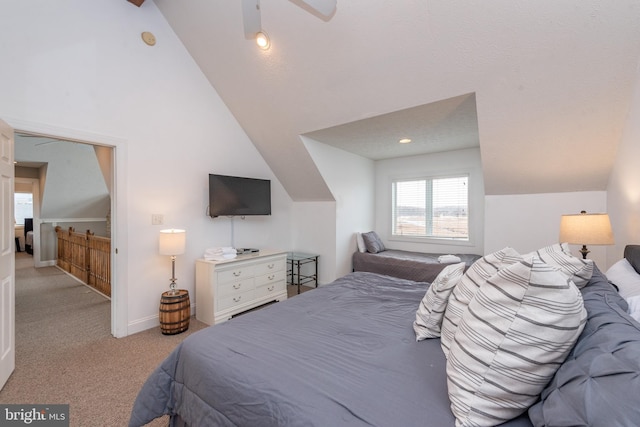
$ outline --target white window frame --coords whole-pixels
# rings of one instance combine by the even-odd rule
[[[390,224],[389,236],[391,240],[452,245],[462,245],[467,246],[473,244],[473,222],[471,204],[472,206],[472,185],[471,174],[467,172],[461,172],[457,173],[452,173],[444,174],[396,177],[391,178],[389,190],[390,192]],[[394,192],[396,182],[417,181],[423,180],[430,181],[441,179],[459,178],[464,176],[467,180],[467,199],[466,203],[467,215],[467,234],[466,238],[459,238],[440,236],[432,236],[426,235],[420,236],[412,235],[394,234],[395,228],[395,206],[396,200]]]

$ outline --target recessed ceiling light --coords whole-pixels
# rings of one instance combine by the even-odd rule
[[[259,47],[264,50],[265,50],[269,49],[270,45],[270,40],[268,36],[264,31],[261,31],[256,34],[256,42]]]
[[[406,144],[411,142],[413,141],[409,138],[404,138],[397,141],[401,144]]]

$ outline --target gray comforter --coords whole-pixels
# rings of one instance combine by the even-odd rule
[[[412,426],[441,427],[454,425],[446,386],[445,359],[438,339],[416,342],[412,326],[417,307],[428,284],[358,271],[328,285],[191,335],[152,374],[137,397],[129,426],[140,426],[164,414],[171,414],[173,425],[208,426]],[[639,426],[640,420],[640,325],[626,313],[626,303],[597,268],[589,284],[581,290],[588,315],[587,323],[574,348],[529,413],[504,424],[511,427],[532,425],[541,426]]]
[[[344,277],[331,284],[198,332],[185,339],[149,378],[136,398],[129,426],[140,426],[164,414],[172,414],[174,423],[179,421],[191,426],[426,426],[441,427],[454,425],[446,384],[445,359],[438,339],[416,342],[412,326],[416,310],[428,285],[360,271]],[[527,416],[523,416],[504,425],[512,426],[532,426]]]

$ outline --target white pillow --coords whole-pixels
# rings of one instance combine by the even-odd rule
[[[414,331],[416,335],[416,341],[420,341],[429,338],[435,338],[440,337],[442,319],[447,306],[448,300],[451,293],[464,274],[465,265],[464,261],[459,263],[449,265],[443,269],[429,287],[422,300],[416,313],[416,318],[413,324]]]
[[[361,253],[366,251],[366,248],[364,240],[362,236],[362,233],[358,232],[354,234],[356,235],[356,238],[357,248],[360,253],[361,251]]]
[[[628,298],[626,300],[628,304],[629,308],[629,313],[631,317],[633,317],[636,321],[640,322],[640,295],[636,295]]]
[[[541,261],[537,256],[529,258],[500,270],[480,287],[463,315],[451,346],[447,363],[448,391],[457,426],[493,426],[516,417],[524,412],[538,399],[540,394],[570,351],[584,328],[587,316],[581,294],[575,284],[556,268]]]
[[[479,259],[470,266],[450,295],[441,328],[441,346],[444,353],[448,358],[449,347],[453,338],[459,322],[476,292],[483,283],[501,269],[507,266],[522,260],[522,258],[514,248],[506,247],[502,249]]]
[[[529,258],[533,255],[537,255],[543,262],[556,267],[569,279],[573,281],[575,285],[579,288],[585,287],[593,275],[593,261],[589,259],[583,259],[575,257],[571,254],[568,243],[560,244],[556,243],[538,250],[529,254],[523,255],[523,258]]]
[[[610,267],[605,274],[609,280],[618,287],[620,295],[624,298],[640,295],[640,276],[629,262],[623,258]]]

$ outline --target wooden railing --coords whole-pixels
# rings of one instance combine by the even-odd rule
[[[111,296],[110,270],[110,253],[111,243],[110,238],[96,236],[88,230],[84,233],[76,233],[73,227],[69,227],[68,231],[64,231],[60,226],[55,226],[58,244],[57,265],[83,282],[109,297]]]

